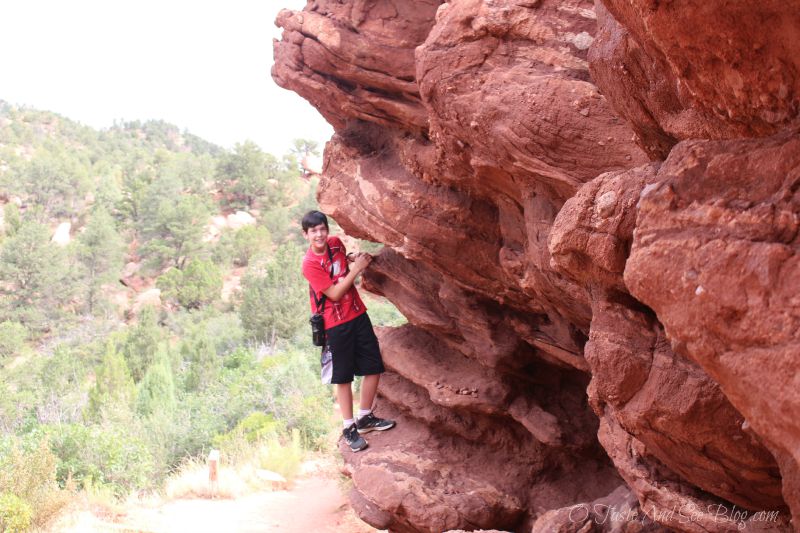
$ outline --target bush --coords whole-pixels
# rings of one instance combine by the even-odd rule
[[[95,421],[124,418],[132,407],[136,394],[134,383],[124,356],[116,350],[113,342],[108,341],[101,365],[96,370],[95,385],[89,390],[89,401],[85,413],[86,417],[90,420]]]
[[[156,412],[165,412],[170,413],[174,411],[176,404],[176,394],[173,375],[169,355],[166,350],[162,350],[154,364],[149,367],[137,390],[136,405],[137,411],[140,415],[149,416]]]
[[[224,368],[231,370],[249,368],[253,366],[256,360],[254,355],[251,351],[244,347],[240,346],[224,359],[223,364]]]
[[[9,530],[14,531],[10,523],[18,527],[23,525],[42,527],[52,520],[67,503],[69,499],[69,494],[59,489],[56,480],[56,458],[49,448],[48,439],[39,439],[38,442],[31,442],[28,450],[17,441],[11,442],[9,447],[5,452],[0,449],[0,494],[4,494],[0,507],[0,521]],[[16,531],[22,531],[25,527],[21,527]]]
[[[268,249],[272,243],[272,238],[268,229],[262,226],[248,225],[234,232],[226,231],[221,237],[214,250],[214,258],[217,263],[224,264],[231,262],[236,266],[247,266],[253,256]]]
[[[308,283],[304,280],[300,268],[302,251],[292,244],[287,244],[279,247],[275,254],[260,272],[251,270],[242,281],[242,289],[243,299],[240,308],[240,316],[243,328],[252,339],[274,345],[277,339],[289,340],[293,338],[300,328],[306,325],[309,313],[308,302]]]
[[[33,511],[29,503],[15,495],[10,493],[2,493],[0,496],[0,531],[11,533],[22,532],[31,527],[33,516]]]
[[[221,356],[228,354],[235,350],[242,342],[244,338],[244,333],[239,316],[235,313],[231,312],[209,318],[203,325],[207,336],[213,341],[215,348],[217,354]]]
[[[239,422],[234,429],[223,435],[216,436],[213,441],[215,447],[225,450],[230,449],[230,444],[240,438],[246,442],[252,444],[285,431],[285,425],[279,422],[270,414],[266,414],[262,412],[253,412]]]
[[[139,382],[143,377],[148,367],[153,363],[162,337],[162,333],[157,321],[156,311],[152,306],[142,308],[137,326],[128,329],[119,346],[133,380]]]
[[[175,300],[182,306],[188,309],[198,308],[219,298],[223,284],[221,271],[213,262],[204,260],[191,260],[183,271],[173,267],[157,279],[157,286],[165,297]]]
[[[17,355],[23,348],[28,338],[28,330],[22,323],[11,321],[0,322],[0,359]]]
[[[291,229],[293,221],[289,209],[280,206],[276,206],[263,213],[261,217],[262,223],[272,237],[275,244],[280,244],[284,242]]]
[[[186,390],[190,391],[205,387],[210,383],[215,380],[221,367],[221,360],[218,356],[212,341],[208,336],[201,332],[192,336],[192,338],[185,341],[181,349],[181,353],[184,364],[188,362],[189,366],[186,372],[185,385]]]
[[[269,232],[265,227],[250,225],[242,228],[235,233],[233,240],[233,263],[239,266],[244,266],[248,265],[251,258],[258,253],[268,248],[271,243],[271,237]]]
[[[330,428],[330,422],[333,405],[329,389],[320,382],[316,367],[312,368],[311,359],[318,361],[316,356],[311,356],[299,351],[291,350],[264,359],[260,365],[249,371],[240,374],[228,387],[228,414],[238,421],[257,409],[268,413],[284,423],[288,429],[297,429],[306,445],[313,449],[321,447]]]
[[[15,235],[22,223],[19,208],[15,202],[9,202],[4,206],[3,225],[5,236],[11,236]]]
[[[69,267],[64,249],[52,243],[50,239],[50,229],[45,225],[32,220],[26,220],[19,228],[15,235],[5,240],[0,251],[0,278],[3,282],[0,286],[0,299],[3,318],[20,321],[33,330],[46,331],[54,325],[61,313],[61,305],[70,298],[73,287],[68,281]]]
[[[58,482],[64,484],[69,478],[85,486],[105,486],[111,489],[115,495],[122,496],[133,490],[150,486],[153,472],[152,458],[144,441],[137,437],[130,426],[115,425],[87,427],[75,424],[48,427],[47,430],[52,440],[53,449],[58,458]]]
[[[292,479],[299,471],[303,459],[305,454],[301,442],[300,432],[296,429],[292,430],[290,438],[283,441],[273,437],[267,441],[266,446],[261,448],[259,455],[259,463],[262,468],[278,473],[288,480]]]
[[[220,449],[226,464],[239,465],[254,461],[257,467],[278,473],[288,480],[293,478],[297,474],[305,454],[300,431],[293,428],[288,434],[272,416],[261,413],[253,413],[240,422],[235,429],[228,433],[215,439],[215,445]]]

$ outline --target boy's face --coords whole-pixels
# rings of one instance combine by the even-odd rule
[[[328,234],[328,229],[324,223],[319,224],[309,228],[303,232],[304,238],[310,243],[313,253],[322,254],[325,252]]]

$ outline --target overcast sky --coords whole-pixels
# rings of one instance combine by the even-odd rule
[[[280,8],[302,9],[306,0],[159,0],[1,0],[2,22],[0,30],[0,99],[52,111],[96,128],[109,127],[114,119],[134,120],[162,119],[228,148],[249,138],[271,153],[285,153],[294,138],[310,138],[324,143],[333,131],[309,103],[295,94],[278,87],[270,77],[273,37],[279,38],[281,32],[273,23]]]

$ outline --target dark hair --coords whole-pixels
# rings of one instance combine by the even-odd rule
[[[313,210],[308,212],[303,216],[302,221],[302,226],[303,232],[307,232],[308,229],[319,225],[324,223],[327,230],[329,230],[328,222],[327,218],[325,214],[317,210]]]

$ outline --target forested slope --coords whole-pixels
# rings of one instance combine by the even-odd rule
[[[155,489],[185,460],[219,446],[229,462],[264,444],[290,455],[321,446],[330,427],[331,397],[318,380],[317,356],[307,337],[307,288],[298,268],[304,245],[297,221],[303,212],[315,206],[316,178],[299,163],[318,152],[313,143],[297,140],[293,152],[275,157],[247,141],[228,151],[164,122],[126,122],[98,132],[57,114],[0,103],[0,394],[0,523],[44,524],[83,486],[122,496],[134,490]],[[376,300],[370,305],[377,323],[401,320],[394,307]]]

